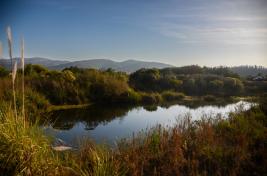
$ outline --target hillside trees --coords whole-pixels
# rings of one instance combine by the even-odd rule
[[[203,68],[196,66],[189,67],[174,68],[160,69],[143,69],[131,74],[129,77],[129,83],[131,87],[138,91],[153,92],[173,91],[185,93],[189,95],[204,95],[208,94],[225,95],[238,95],[242,93],[244,88],[242,81],[238,79],[238,76],[223,68],[213,69]],[[228,75],[232,75],[234,77],[229,77]]]

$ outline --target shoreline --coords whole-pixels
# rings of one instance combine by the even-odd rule
[[[214,96],[215,99],[213,100],[205,100],[205,96],[185,96],[183,99],[179,100],[168,101],[164,101],[157,103],[142,103],[130,104],[128,105],[139,106],[162,106],[178,104],[183,104],[188,105],[196,103],[205,104],[205,105],[210,103],[215,105],[217,104],[241,101],[254,101],[258,98],[254,96],[241,96],[221,97],[216,97]],[[49,106],[46,112],[47,113],[54,111],[63,110],[74,109],[78,109],[87,108],[90,106],[99,104],[103,105],[111,105],[109,104],[116,105],[120,105],[121,103],[117,102],[119,103],[106,103],[108,104],[102,103],[89,103],[85,104],[69,105],[53,105]]]

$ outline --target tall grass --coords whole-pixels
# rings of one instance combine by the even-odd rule
[[[24,124],[26,124],[25,109],[25,89],[24,91],[25,87],[24,82],[25,82],[24,73],[24,64],[25,66],[24,61],[24,39],[22,39],[21,44],[21,61],[22,77],[22,116],[24,120]]]
[[[12,36],[10,27],[7,28],[7,33],[9,50],[9,54],[11,62],[12,74],[11,72],[12,77],[13,107],[13,109],[4,104],[1,104],[0,121],[0,171],[6,175],[47,175],[52,174],[59,173],[59,160],[57,156],[53,152],[50,145],[50,141],[48,139],[43,133],[37,124],[31,124],[25,121],[24,114],[24,104],[23,107],[23,117],[18,116],[16,102],[16,91],[15,82],[17,74],[17,64],[16,60],[13,66],[12,51]],[[21,51],[23,68],[24,68],[24,45],[22,42],[22,47]],[[23,105],[24,103],[24,80],[22,80],[23,84]]]
[[[175,126],[167,128],[160,126],[155,127],[130,139],[123,140],[118,144],[117,155],[116,157],[127,171],[127,174],[136,176],[143,175],[234,175],[264,175],[267,171],[267,135],[267,117],[262,111],[257,108],[253,108],[252,110],[231,115],[230,119],[224,120],[220,118],[216,119],[204,119],[197,121],[191,121],[189,117]]]
[[[215,119],[204,118],[198,121],[191,121],[190,116],[185,117],[183,121],[179,121],[175,126],[166,128],[161,126],[157,126],[146,131],[129,138],[119,141],[115,148],[111,148],[101,145],[97,145],[92,142],[84,142],[78,151],[68,152],[57,152],[52,150],[51,141],[43,133],[37,123],[33,124],[26,123],[26,127],[22,118],[15,119],[11,110],[6,105],[6,108],[1,108],[0,115],[0,172],[6,175],[79,175],[100,176],[105,175],[109,176],[116,175],[131,175],[135,176],[144,175],[251,175],[264,175],[267,170],[267,138],[266,134],[267,130],[267,116],[257,107],[245,112],[240,112],[236,114],[231,114],[229,119],[223,119],[219,118]]]
[[[23,118],[15,118],[11,110],[2,113],[0,119],[1,120],[0,127],[0,171],[6,175],[33,175],[35,174],[44,175],[44,173],[52,173],[57,171],[53,169],[58,169],[59,164],[59,160],[53,153],[50,146],[50,141],[43,134],[41,130],[37,124],[32,125],[24,124]]]
[[[9,55],[11,61],[12,79],[12,84],[13,100],[13,106],[16,119],[17,117],[17,112],[16,103],[16,99],[15,82],[17,70],[17,64],[16,60],[14,66],[13,65],[12,45],[12,37],[11,28],[9,27],[7,27],[7,37],[8,41]]]
[[[85,175],[96,176],[121,176],[126,175],[127,171],[117,158],[115,157],[114,153],[111,149],[104,145],[97,145],[93,142],[88,140],[84,140],[82,144],[78,154],[76,157],[78,158],[77,162],[80,163],[80,168]]]
[[[24,40],[21,41],[21,47],[22,89],[22,112],[21,114],[17,112],[16,87],[15,82],[17,74],[17,61],[13,65],[12,50],[12,36],[10,27],[7,27],[7,33],[9,50],[12,72],[11,71],[12,78],[11,82],[12,86],[13,100],[13,109],[5,103],[0,103],[0,173],[6,175],[83,175],[108,175],[121,175],[117,169],[113,159],[113,155],[110,155],[108,150],[104,150],[97,147],[88,147],[88,145],[80,151],[78,155],[75,155],[67,153],[58,153],[54,151],[51,145],[52,141],[45,136],[41,128],[39,127],[38,122],[32,123],[26,119],[25,111],[24,71]],[[35,99],[33,95],[28,99]],[[37,98],[39,103],[40,98]]]
[[[26,126],[22,117],[16,119],[14,116],[13,110],[6,106],[1,106],[0,109],[0,173],[6,176],[11,175],[47,175],[74,176],[78,175],[85,176],[108,176],[125,175],[125,171],[121,168],[122,166],[117,159],[115,159],[114,153],[110,149],[103,146],[98,146],[91,142],[85,141],[77,152],[60,152],[54,151],[51,145],[52,140],[45,136],[42,130],[37,123],[31,124],[27,121]]]
[[[13,67],[13,60],[12,49],[13,51],[12,46],[12,37],[11,28],[9,27],[7,27],[7,35],[8,43],[9,55],[11,62],[11,70]]]
[[[17,113],[16,98],[15,83],[17,71],[17,63],[16,60],[12,71],[12,84],[13,98],[13,105],[15,117],[17,118]]]

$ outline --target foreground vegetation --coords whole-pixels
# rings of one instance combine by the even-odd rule
[[[137,134],[131,138],[118,141],[117,145],[114,149],[103,145],[97,145],[92,142],[84,141],[78,150],[61,152],[54,151],[51,145],[52,140],[49,140],[43,133],[37,124],[30,124],[28,121],[25,127],[23,118],[19,116],[15,119],[12,111],[7,107],[1,107],[0,120],[0,171],[6,175],[264,175],[267,171],[267,117],[266,98],[265,102],[245,112],[239,111],[230,115],[230,119],[223,119],[219,117],[212,119],[205,117],[197,121],[191,121],[189,116],[180,121],[173,127],[167,127],[157,126],[149,130]]]

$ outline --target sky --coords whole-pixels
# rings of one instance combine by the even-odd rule
[[[22,36],[25,41],[25,57],[42,57],[65,60],[104,59],[109,59],[120,61],[131,59],[162,62],[180,66],[193,64],[210,66],[257,65],[267,66],[267,0],[0,0],[0,40],[3,44],[4,52],[4,58],[8,56],[7,48],[6,27],[10,25],[13,35],[14,55],[19,56],[19,46]]]

